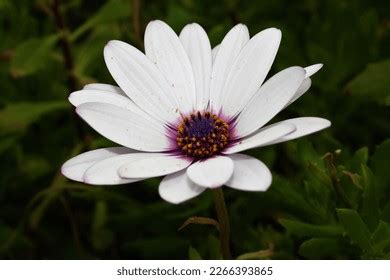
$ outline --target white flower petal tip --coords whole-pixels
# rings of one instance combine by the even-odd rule
[[[84,174],[90,167],[96,163],[105,159],[117,156],[123,154],[132,153],[135,151],[124,147],[113,147],[111,148],[106,148],[89,151],[78,155],[70,159],[63,164],[61,168],[61,173],[66,177],[72,180],[80,182],[84,182]]]
[[[112,85],[108,84],[98,83],[90,83],[92,84],[88,84],[83,87],[84,90],[97,90],[119,94],[125,96],[127,95],[117,86]]]
[[[304,68],[306,75],[305,73],[305,78],[308,78],[318,72],[323,66],[323,64],[321,63],[317,64],[315,64]]]
[[[252,135],[248,136],[245,138],[240,140],[236,143],[227,149],[222,153],[227,154],[233,154],[242,151],[258,147],[265,146],[269,143],[271,143],[276,140],[284,136],[288,135],[292,133],[296,130],[296,126],[292,123],[278,123],[263,128],[256,132]]]
[[[96,185],[114,185],[131,183],[142,180],[147,178],[128,179],[120,177],[118,174],[118,169],[125,164],[136,160],[150,157],[157,154],[149,153],[143,153],[135,152],[131,153],[119,155],[102,160],[94,164],[89,168],[88,168],[84,174],[83,179],[85,183]]]
[[[118,173],[120,177],[125,178],[148,178],[157,177],[177,172],[184,169],[190,165],[192,161],[187,158],[180,156],[174,156],[163,154],[158,155],[148,158],[140,159],[126,164],[119,168]]]
[[[287,135],[273,141],[267,144],[274,144],[283,142],[291,140],[317,132],[331,126],[331,122],[326,119],[315,117],[302,117],[300,118],[296,118],[283,121],[278,124],[292,124],[296,126],[296,130],[293,132]]]
[[[197,196],[202,193],[206,189],[197,185],[190,180],[187,175],[185,170],[176,173],[165,176],[161,182],[158,190],[161,197],[166,201],[173,204],[178,204],[193,198]]]
[[[90,102],[97,102],[110,104],[118,106],[125,108],[130,108],[134,106],[130,99],[122,95],[107,91],[98,90],[96,89],[89,88],[73,92],[69,95],[68,99],[71,104],[76,107],[82,104]]]
[[[232,177],[225,183],[228,186],[235,189],[246,191],[260,191],[264,192],[269,188],[272,182],[272,176],[270,171],[266,165],[259,160],[250,156],[241,154],[228,155],[234,162],[234,169]]]
[[[229,180],[233,173],[234,166],[233,162],[229,157],[219,156],[196,162],[187,168],[187,174],[191,181],[200,186],[207,188],[216,188],[221,186],[225,184]]]

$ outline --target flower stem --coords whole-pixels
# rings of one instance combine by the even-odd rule
[[[214,200],[216,210],[219,224],[220,246],[221,253],[224,259],[232,259],[230,248],[230,225],[228,213],[225,202],[223,192],[221,186],[220,188],[212,189]]]

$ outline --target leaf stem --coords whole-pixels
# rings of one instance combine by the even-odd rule
[[[54,20],[55,24],[60,36],[59,42],[61,47],[65,65],[67,71],[68,79],[68,86],[71,93],[77,89],[77,81],[74,75],[74,61],[71,52],[71,48],[69,40],[67,34],[68,31],[65,24],[64,18],[60,10],[60,0],[54,0],[51,7]]]
[[[221,253],[224,259],[232,259],[230,248],[230,225],[228,213],[225,202],[222,188],[212,189],[216,211],[218,219],[219,225],[220,247]]]

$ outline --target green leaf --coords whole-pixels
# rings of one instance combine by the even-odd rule
[[[390,80],[388,77],[390,70],[390,60],[386,60],[377,63],[369,64],[363,72],[356,77],[348,84],[347,89],[352,95],[363,96],[376,100],[379,104],[390,105]]]
[[[377,226],[379,221],[380,215],[377,192],[374,182],[374,176],[371,171],[366,165],[362,165],[362,170],[363,186],[364,188],[362,198],[362,204],[361,215],[363,219],[366,223],[368,225],[369,229],[373,231]]]
[[[217,260],[218,259],[222,259],[222,256],[220,250],[220,243],[219,239],[212,235],[209,235],[209,236],[207,240],[209,254],[209,258]]]
[[[383,221],[379,221],[378,225],[371,237],[371,240],[373,244],[381,242],[385,239],[388,238],[390,238],[390,223],[387,223]]]
[[[367,164],[368,158],[368,149],[367,147],[363,147],[356,151],[349,163],[350,168],[355,172],[359,172],[361,169],[361,164]]]
[[[390,139],[387,139],[378,146],[377,147],[371,159],[371,164],[372,170],[375,175],[375,182],[378,189],[378,197],[383,199],[383,200],[387,201],[388,194],[390,191],[390,174],[389,169],[390,147]]]
[[[22,234],[19,229],[14,229],[4,224],[0,221],[0,254],[9,251],[13,253],[17,251],[23,251],[30,250],[33,246],[32,242],[24,236]]]
[[[343,230],[341,227],[334,225],[321,225],[309,224],[297,221],[285,219],[280,219],[279,222],[281,224],[287,229],[287,231],[293,234],[304,237],[323,237],[342,236]]]
[[[83,24],[74,31],[71,36],[71,40],[74,41],[78,39],[82,35],[90,29],[97,25],[113,22],[126,18],[130,18],[130,10],[131,6],[129,1],[121,0],[112,0],[107,2],[104,6],[102,6],[96,14]]]
[[[330,188],[331,186],[332,188],[332,181],[330,177],[325,170],[324,170],[318,166],[318,164],[311,162],[309,162],[308,168],[312,177],[313,176],[319,183]]]
[[[372,241],[375,257],[387,258],[383,255],[390,253],[390,223],[387,223],[383,221],[378,222],[378,226],[374,232],[371,237],[371,243]]]
[[[4,109],[0,111],[0,135],[3,135],[11,133],[19,133],[24,131],[28,126],[36,121],[45,114],[53,111],[60,110],[70,107],[67,101],[46,101],[46,102],[22,103],[8,104]]]
[[[58,39],[58,35],[52,35],[42,38],[35,38],[27,40],[22,43],[16,47],[14,55],[11,61],[10,68],[11,74],[15,77],[20,77],[29,75],[33,74],[39,70],[46,66],[51,54],[51,52],[56,43]]]
[[[202,258],[197,250],[191,246],[189,248],[189,259],[192,260],[202,260]]]
[[[366,225],[363,221],[360,216],[355,210],[349,209],[336,209],[339,220],[344,229],[346,233],[354,243],[358,245],[362,249],[367,251],[371,249],[370,236],[371,235]]]
[[[302,243],[299,249],[299,254],[308,259],[320,259],[333,258],[341,253],[342,245],[340,239],[326,238],[312,238]]]
[[[9,136],[11,137],[4,137],[0,139],[0,155],[13,145],[17,140],[18,138],[14,136]]]

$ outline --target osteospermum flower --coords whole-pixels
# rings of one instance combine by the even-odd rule
[[[265,126],[275,115],[298,98],[309,89],[311,82],[309,77],[323,66],[318,64],[304,68],[296,66],[288,68],[276,74],[263,83],[275,58],[281,39],[281,31],[275,28],[270,28],[260,32],[250,39],[246,25],[238,24],[227,33],[220,45],[212,50],[206,32],[197,24],[190,24],[184,27],[179,36],[163,21],[152,21],[145,30],[145,54],[128,44],[120,41],[111,41],[105,46],[104,56],[107,67],[119,87],[105,84],[90,84],[70,95],[69,100],[76,108],[76,112],[100,134],[122,146],[94,150],[79,155],[67,161],[62,168],[62,173],[68,178],[89,184],[102,185],[126,184],[153,177],[165,176],[159,186],[160,196],[168,202],[179,203],[199,195],[208,188],[216,188],[223,185],[245,191],[265,191],[271,185],[272,177],[268,168],[258,159],[239,153],[246,150],[291,140],[318,131],[330,126],[330,121],[321,118],[305,117],[290,119]]]

